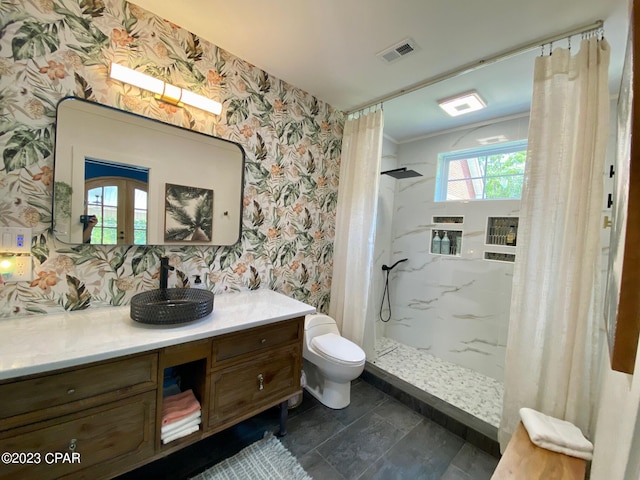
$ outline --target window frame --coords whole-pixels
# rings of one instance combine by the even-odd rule
[[[439,202],[472,201],[501,200],[518,200],[522,197],[516,198],[478,198],[459,200],[451,200],[447,199],[447,195],[449,182],[449,167],[452,161],[481,157],[511,153],[522,151],[527,151],[528,139],[491,144],[469,149],[440,153],[438,159],[434,201]],[[478,178],[482,179],[486,186],[486,173],[481,177],[468,177],[471,179]],[[503,176],[513,176],[508,173]],[[483,195],[487,194],[483,190]]]

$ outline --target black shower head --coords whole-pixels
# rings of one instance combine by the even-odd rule
[[[413,170],[409,170],[405,167],[381,172],[381,175],[389,175],[397,179],[402,179],[422,176],[421,174]]]

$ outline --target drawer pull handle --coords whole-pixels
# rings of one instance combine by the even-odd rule
[[[75,451],[77,444],[77,439],[73,438],[75,439],[71,439],[70,443],[68,447],[69,450],[73,452],[74,451]]]
[[[74,394],[75,393],[75,389],[74,388],[70,388],[69,390],[68,388],[67,394],[70,395]]]
[[[265,339],[267,338],[263,338],[262,340],[261,338],[261,344],[265,344],[267,340]]]
[[[259,374],[257,378],[258,378],[259,385],[259,389],[260,391],[264,389],[264,378],[263,374]]]

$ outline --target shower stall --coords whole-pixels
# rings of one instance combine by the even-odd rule
[[[478,147],[478,139],[501,135],[513,140],[527,138],[528,117],[522,117],[397,145],[385,143],[383,147],[382,172],[408,168],[422,175],[382,175],[380,181],[373,276],[367,322],[368,335],[373,336],[374,352],[367,352],[370,363],[494,426],[499,423],[502,400],[502,387],[511,293],[514,247],[492,245],[487,233],[492,218],[518,218],[520,200],[434,201],[439,153]],[[451,244],[444,254],[432,252],[434,234],[444,238],[445,231]],[[407,258],[390,271],[382,267]]]

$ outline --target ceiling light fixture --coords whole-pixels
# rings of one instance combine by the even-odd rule
[[[476,91],[470,91],[451,97],[443,99],[438,101],[439,106],[452,117],[480,110],[486,107],[486,104]]]
[[[222,108],[222,104],[216,101],[168,83],[137,71],[112,62],[110,68],[109,77],[127,83],[142,89],[147,90],[155,94],[156,98],[168,103],[179,106],[186,104],[217,115],[221,114]]]
[[[505,135],[502,134],[478,139],[478,143],[482,145],[487,145],[499,143],[503,143],[508,141],[508,139]]]

